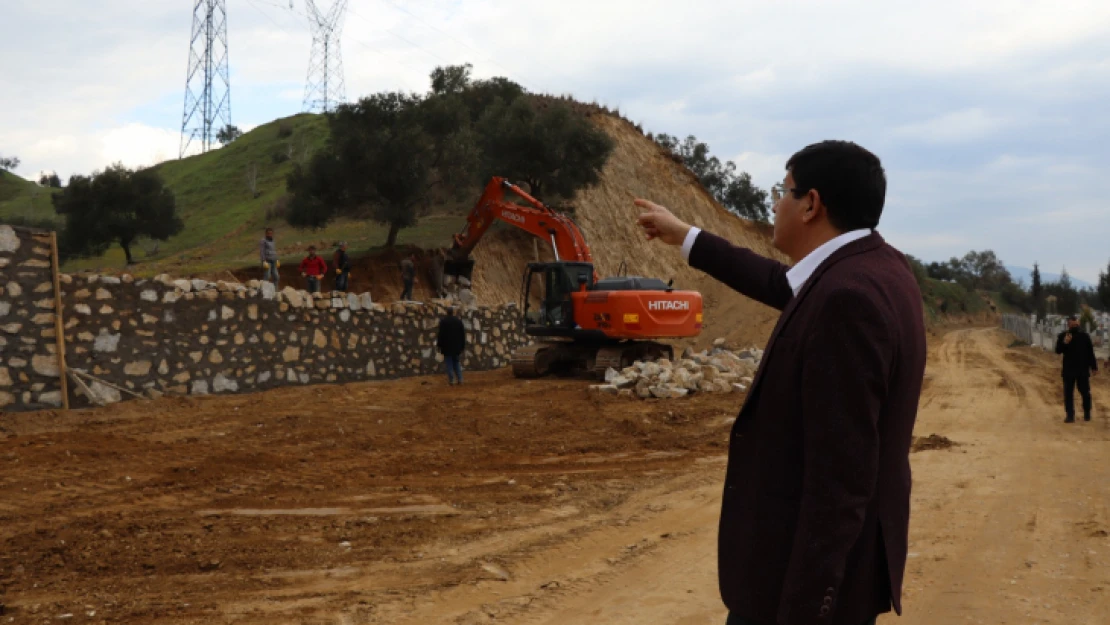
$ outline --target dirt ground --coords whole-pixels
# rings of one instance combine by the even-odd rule
[[[728,428],[743,397],[734,395],[651,402],[592,397],[579,380],[514,381],[506,371],[474,374],[457,390],[438,378],[276,390],[256,395],[133,402],[106,409],[0,416],[0,598],[3,622],[416,624],[421,623],[679,624],[724,623],[715,580],[716,523]],[[991,329],[961,329],[933,339],[913,461],[915,484],[904,618],[883,617],[881,623],[1107,623],[1110,595],[1110,382],[1097,378],[1095,420],[1064,426],[1054,357],[1028,348],[1008,348],[1008,337]]]

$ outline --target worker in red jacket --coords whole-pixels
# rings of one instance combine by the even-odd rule
[[[304,258],[300,264],[300,269],[302,277],[306,278],[307,284],[307,290],[311,293],[318,293],[320,290],[321,278],[327,273],[327,266],[324,260],[316,255],[316,249],[313,245],[308,248],[308,256]]]

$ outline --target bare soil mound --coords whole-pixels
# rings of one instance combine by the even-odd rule
[[[911,451],[916,452],[934,450],[944,450],[959,446],[959,444],[942,435],[936,434],[930,434],[929,436],[923,437],[914,437],[911,444]]]
[[[573,201],[573,217],[588,241],[599,275],[616,275],[624,262],[629,274],[675,280],[675,287],[701,291],[705,306],[705,330],[695,343],[702,347],[720,336],[737,345],[764,344],[779,313],[740,295],[689,266],[678,249],[645,242],[635,220],[640,211],[632,202],[638,196],[666,205],[680,218],[764,255],[786,260],[771,245],[770,228],[735,217],[717,204],[686,168],[672,160],[666,153],[627,121],[607,115],[591,115],[591,119],[611,136],[616,145],[598,185],[582,192]],[[475,249],[475,292],[481,302],[515,301],[519,297],[520,283],[526,264],[535,258],[531,237],[515,231],[504,230],[490,235]],[[550,259],[549,246],[540,245],[540,259]]]

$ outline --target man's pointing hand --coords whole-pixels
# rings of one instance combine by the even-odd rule
[[[666,244],[675,246],[682,245],[691,227],[677,218],[665,207],[644,199],[635,199],[635,205],[645,210],[637,219],[648,240],[658,239]]]

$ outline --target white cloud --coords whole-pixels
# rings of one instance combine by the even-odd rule
[[[951,232],[933,233],[916,233],[897,231],[890,231],[880,228],[883,235],[891,244],[904,251],[929,257],[938,253],[943,255],[953,250],[960,250],[967,251],[972,241],[965,235]]]
[[[120,162],[129,168],[150,166],[168,159],[177,158],[180,147],[180,133],[169,129],[152,127],[141,124],[128,124],[128,125],[106,131],[100,139],[102,146],[101,154],[104,161],[109,163]]]
[[[1010,120],[989,113],[981,108],[972,108],[948,113],[926,120],[903,125],[893,129],[892,135],[902,138],[932,144],[942,144],[965,143],[979,141],[1004,129],[1011,124]]]
[[[731,159],[736,165],[739,170],[749,173],[756,184],[762,187],[769,188],[774,184],[782,181],[785,174],[785,164],[790,155],[784,154],[766,154],[748,151],[739,154]]]

